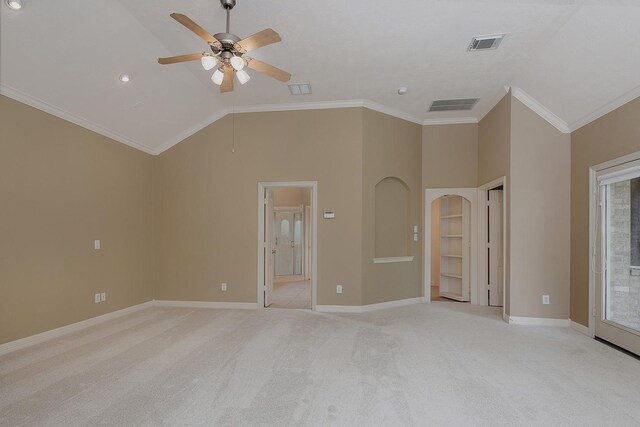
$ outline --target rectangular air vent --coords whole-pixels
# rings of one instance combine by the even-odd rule
[[[497,49],[506,34],[496,34],[498,35],[477,36],[473,38],[468,48],[468,51],[472,51],[487,50]]]
[[[294,83],[292,84],[288,84],[289,89],[291,94],[294,95],[308,95],[312,93],[310,84],[308,83]]]
[[[439,100],[433,101],[429,110],[430,112],[439,111],[460,111],[471,110],[478,100],[478,98],[470,98],[468,99],[457,99]]]

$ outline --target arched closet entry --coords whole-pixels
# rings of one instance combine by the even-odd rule
[[[477,272],[477,189],[426,189],[425,193],[424,284],[424,297],[426,301],[442,297],[454,300],[477,304],[478,287]]]

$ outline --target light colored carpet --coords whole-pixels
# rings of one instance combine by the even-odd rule
[[[305,310],[225,310],[170,308],[152,308],[26,349],[0,357],[0,426],[35,425],[273,425],[392,426],[396,425],[579,426],[640,426],[640,362],[567,328],[510,326],[499,320],[499,310],[446,302],[416,305],[361,314],[323,314]]]

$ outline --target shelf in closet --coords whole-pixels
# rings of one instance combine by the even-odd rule
[[[441,216],[440,219],[447,219],[462,218],[462,214],[456,214],[454,215],[449,215]]]
[[[466,301],[465,298],[458,294],[447,292],[442,292],[442,291],[438,294],[442,297],[459,301]]]
[[[463,257],[462,255],[450,254],[441,254],[441,257],[452,258],[457,258],[462,259]]]
[[[462,275],[453,274],[447,273],[441,273],[441,276],[460,279],[464,278],[462,276]]]
[[[461,238],[464,236],[460,235],[442,235],[439,237],[444,238]]]

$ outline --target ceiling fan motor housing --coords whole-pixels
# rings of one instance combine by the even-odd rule
[[[223,8],[226,9],[233,9],[233,8],[236,4],[236,0],[220,0],[220,2]]]

